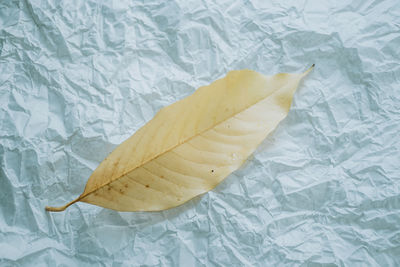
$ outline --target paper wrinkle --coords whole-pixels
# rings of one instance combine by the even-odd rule
[[[125,1],[109,2],[83,1],[32,1],[2,1],[0,7],[0,266],[253,266],[278,265],[303,266],[395,266],[400,265],[400,138],[400,97],[399,90],[400,4],[396,1],[366,1],[350,4],[309,1],[290,4],[259,1],[215,3],[211,1]],[[229,70],[249,68],[265,74],[304,71],[314,63],[316,67],[300,85],[288,116],[257,150],[245,165],[212,191],[177,208],[156,213],[122,213],[80,203],[75,204],[63,213],[46,213],[43,206],[67,203],[81,193],[91,172],[119,144],[153,117],[158,110],[190,94],[197,88],[224,76]]]

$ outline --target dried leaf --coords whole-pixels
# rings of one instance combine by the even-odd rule
[[[246,159],[288,113],[294,93],[300,81],[312,68],[302,74],[289,74],[283,73],[272,76],[266,76],[250,70],[231,71],[225,77],[199,89],[191,95],[175,103],[160,110],[153,119],[115,149],[98,167],[91,175],[83,192],[78,198],[62,207],[45,207],[49,211],[61,211],[76,202],[80,201],[120,211],[158,211],[181,205],[196,196],[207,192],[215,187],[228,175],[240,167]]]

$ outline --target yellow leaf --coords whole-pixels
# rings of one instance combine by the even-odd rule
[[[62,207],[45,207],[49,211],[61,211],[76,202],[80,201],[120,211],[157,211],[171,208],[182,204],[196,196],[207,192],[215,187],[228,175],[240,167],[246,159],[288,113],[294,93],[300,81],[311,69],[301,74],[291,74],[283,73],[272,76],[266,76],[250,70],[231,71],[225,77],[197,90],[191,95],[169,106],[162,108],[153,119],[115,149],[98,167],[91,175],[82,194],[76,199]]]

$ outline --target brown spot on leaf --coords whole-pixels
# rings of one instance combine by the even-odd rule
[[[128,188],[128,184],[125,184],[124,187],[127,188]]]
[[[214,172],[214,170],[211,170],[211,172]]]
[[[149,188],[149,185],[146,185],[146,188]]]

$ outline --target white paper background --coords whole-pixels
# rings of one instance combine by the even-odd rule
[[[91,1],[26,0],[28,1],[0,1],[0,266],[179,266],[276,266],[394,266],[400,263],[400,1],[354,1],[350,4],[339,4],[335,1],[225,1]],[[289,115],[267,139],[243,168],[231,175],[213,191],[175,209],[153,213],[121,213],[81,203],[72,206],[64,213],[46,213],[44,205],[60,205],[73,199],[81,193],[90,174],[109,152],[143,125],[161,108],[192,93],[195,89],[225,75],[229,70],[247,68],[266,74],[303,71],[314,63],[316,67],[299,88]]]

